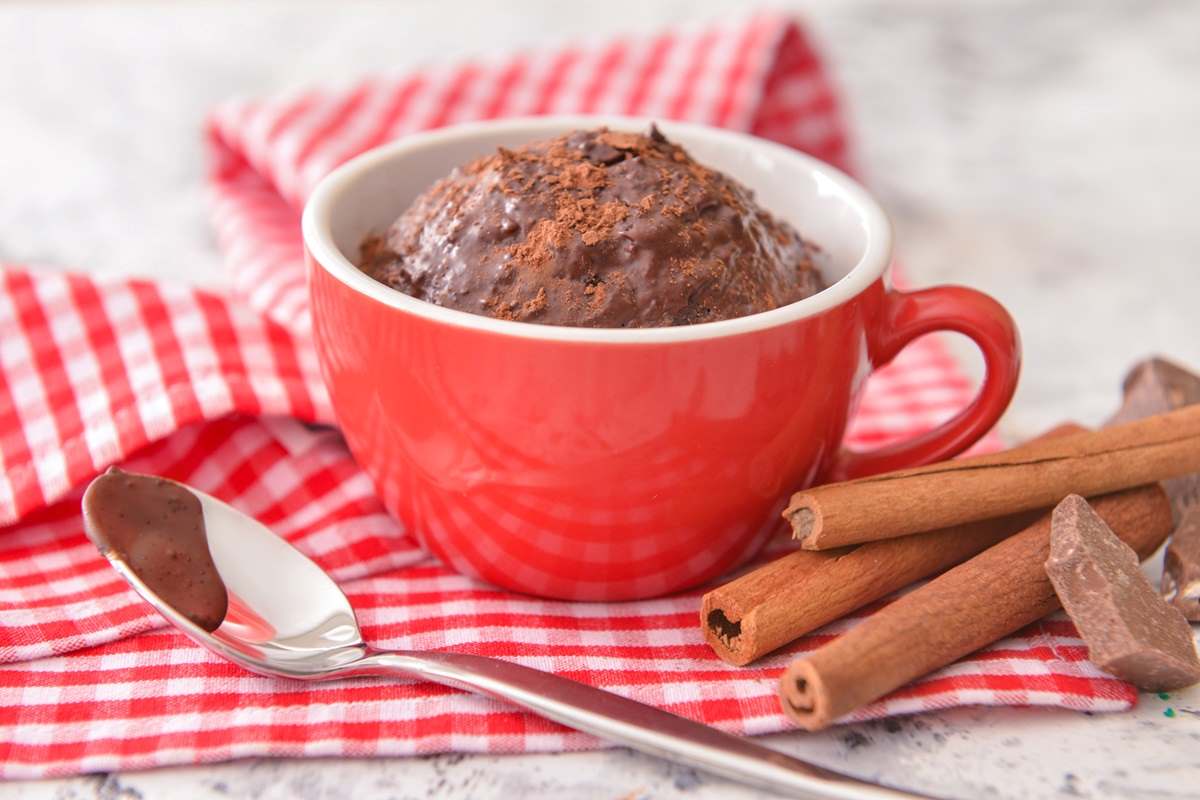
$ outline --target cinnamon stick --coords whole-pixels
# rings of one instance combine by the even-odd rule
[[[941,667],[1027,625],[1059,607],[1058,599],[1043,566],[1050,552],[1050,514],[1045,514],[1034,524],[897,600],[837,639],[793,662],[781,677],[780,694],[783,710],[802,727],[814,731],[924,674]],[[1172,524],[1171,508],[1163,489],[1155,484],[1098,497],[1091,504],[1110,527],[1144,559],[1165,540]]]
[[[797,550],[704,595],[701,606],[701,623],[707,642],[724,661],[743,666],[803,635],[914,582],[954,566],[1028,526],[1042,514],[1041,509],[910,536],[828,551]]]
[[[793,534],[805,549],[821,550],[906,535],[1053,505],[1070,493],[1089,497],[1200,471],[1200,404],[1120,425],[1059,437],[1015,450],[947,462],[819,487],[795,494],[783,515],[792,522]]]
[[[1043,512],[1037,510],[833,551],[794,551],[707,593],[701,602],[700,621],[705,638],[719,657],[731,664],[745,665],[799,637],[918,580],[940,572],[963,561],[1033,523]],[[1015,449],[1019,450],[1046,438],[1084,431],[1084,427],[1065,423]]]

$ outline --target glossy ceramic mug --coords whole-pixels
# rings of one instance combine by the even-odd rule
[[[384,230],[420,192],[457,165],[496,149],[599,125],[644,132],[650,120],[600,117],[544,117],[464,125],[406,138],[349,161],[318,185],[303,218],[314,331],[323,375],[347,443],[390,511],[438,558],[464,573],[513,590],[558,598],[608,600],[649,597],[693,586],[744,562],[778,526],[787,494],[822,480],[852,477],[949,458],[971,445],[997,421],[1013,395],[1019,369],[1019,341],[1011,318],[992,298],[964,287],[939,287],[908,293],[891,290],[885,277],[892,255],[891,225],[865,189],[836,169],[794,150],[745,135],[694,125],[661,122],[661,129],[699,160],[751,186],[762,205],[828,252],[830,289],[785,307],[737,319],[680,327],[645,329],[571,328],[498,320],[428,304],[374,281],[354,267],[363,236]],[[975,340],[987,371],[977,399],[948,422],[925,435],[872,452],[850,452],[840,443],[866,377],[917,336],[937,330],[957,331]]]

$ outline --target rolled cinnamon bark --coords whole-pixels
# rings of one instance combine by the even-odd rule
[[[723,660],[743,666],[803,635],[914,582],[954,566],[1032,524],[1044,511],[1037,510],[849,548],[816,552],[800,549],[704,595],[701,607],[701,623],[707,642]]]
[[[707,642],[724,661],[743,666],[803,635],[914,582],[952,567],[1028,526],[1042,514],[1041,509],[925,533],[846,548],[816,552],[799,549],[711,591],[702,598],[700,623]],[[1051,437],[1083,431],[1083,427],[1068,423],[1057,427],[1017,449]]]
[[[1058,599],[1043,566],[1050,552],[1050,514],[1045,514],[1035,523],[894,602],[837,639],[793,662],[780,679],[782,709],[799,725],[812,731],[826,727],[834,720],[918,678],[1023,627],[1059,607]],[[1098,497],[1091,504],[1110,527],[1144,559],[1165,540],[1173,524],[1170,506],[1163,489],[1156,484]]]
[[[1200,404],[1124,424],[1051,439],[1015,450],[930,465],[817,488],[795,494],[784,515],[792,523],[794,535],[805,549],[820,550],[896,537],[1053,505],[1070,493],[1089,497],[1200,471]],[[947,502],[947,498],[969,498],[969,502]]]

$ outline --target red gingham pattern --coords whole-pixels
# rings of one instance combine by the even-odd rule
[[[597,741],[480,697],[421,682],[348,682],[312,685],[262,679],[217,659],[168,628],[123,582],[84,538],[78,508],[82,484],[111,463],[187,481],[252,514],[311,555],[343,583],[371,641],[383,647],[457,650],[510,659],[588,682],[733,731],[762,734],[787,728],[775,698],[775,679],[788,660],[853,624],[860,616],[843,619],[751,668],[731,668],[714,657],[697,630],[698,592],[657,600],[615,604],[578,604],[519,597],[473,582],[432,562],[382,508],[337,434],[310,347],[298,225],[302,200],[324,173],[360,151],[408,132],[465,120],[516,114],[579,111],[621,112],[700,121],[755,132],[847,166],[847,149],[835,95],[801,29],[786,19],[764,16],[743,24],[545,52],[365,81],[345,89],[225,106],[213,115],[209,131],[216,230],[233,270],[231,297],[141,281],[101,282],[84,277],[10,267],[0,272],[0,525],[0,687],[0,776],[30,777],[264,756],[404,755],[413,753],[549,751],[597,746]],[[1092,711],[1121,710],[1136,702],[1133,688],[1094,669],[1070,623],[1054,618],[925,678],[854,715],[862,719],[964,704],[1053,705]],[[872,379],[851,437],[852,444],[872,445],[936,425],[968,400],[972,389],[942,347],[926,338]]]

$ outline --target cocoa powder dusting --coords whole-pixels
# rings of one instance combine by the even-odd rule
[[[428,302],[503,319],[591,327],[655,327],[715,321],[771,309],[809,296],[825,287],[816,263],[821,250],[803,240],[793,228],[757,206],[750,191],[728,177],[696,162],[653,127],[648,135],[603,129],[584,131],[497,152],[463,166],[432,186],[381,236],[368,237],[361,245],[361,269],[378,280]]]

